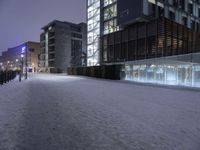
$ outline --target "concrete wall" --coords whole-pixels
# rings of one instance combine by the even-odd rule
[[[67,67],[70,66],[71,50],[70,52],[71,48],[71,36],[70,27],[68,26],[56,26],[55,31],[55,68],[63,70],[66,70]]]
[[[67,70],[68,67],[71,67],[72,63],[71,52],[72,47],[71,45],[71,41],[72,39],[76,39],[72,37],[72,33],[77,33],[82,35],[82,39],[77,39],[78,40],[82,41],[82,51],[84,51],[86,55],[86,45],[87,31],[87,27],[85,23],[77,24],[78,25],[72,24],[65,24],[59,23],[55,25],[55,63],[54,67],[53,72],[56,72],[57,69],[59,73]],[[80,31],[74,31],[72,26],[80,28]],[[82,59],[78,60],[76,61],[82,61],[80,60]]]

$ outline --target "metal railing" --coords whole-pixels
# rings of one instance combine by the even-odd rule
[[[17,73],[16,71],[0,71],[0,85],[2,85],[12,80],[16,77]]]

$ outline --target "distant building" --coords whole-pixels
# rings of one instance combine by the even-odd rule
[[[0,58],[0,64],[2,69],[9,69],[14,70],[21,69],[22,61],[21,55],[23,55],[23,60],[24,68],[26,65],[26,61],[27,63],[27,68],[29,72],[37,72],[39,69],[38,63],[39,63],[38,55],[41,53],[40,47],[40,43],[36,42],[33,42],[29,41],[27,42],[12,48],[8,48],[8,50],[3,52],[2,51],[2,55]]]
[[[40,41],[42,52],[40,55],[40,63],[41,71],[50,72],[66,72],[67,68],[67,67],[76,66],[85,66],[86,64],[86,57],[87,59],[86,52],[87,54],[86,49],[87,25],[84,23],[76,24],[68,22],[64,22],[58,21],[57,20],[51,22],[47,25],[42,28],[44,31],[40,36]]]
[[[200,87],[200,0],[118,0],[88,0],[87,5],[87,23],[88,29],[87,34],[88,38],[87,45],[87,66],[110,65],[120,64],[124,67],[121,71],[122,79],[140,82],[149,82],[163,84],[170,84],[192,86],[196,86]]]

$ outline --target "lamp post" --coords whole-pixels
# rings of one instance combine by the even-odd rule
[[[15,65],[16,71],[18,68],[18,64],[19,60],[17,59],[14,61],[16,62]]]
[[[27,79],[27,75],[28,69],[27,71],[28,67],[27,69],[28,65],[27,58],[27,46],[26,49],[26,54],[25,52],[26,56],[26,72],[25,79]]]
[[[7,61],[6,71],[7,70],[9,70],[9,65],[10,61]]]
[[[19,76],[19,82],[21,82],[21,77],[23,73],[23,65],[24,61],[23,57],[24,59],[24,54],[21,54],[21,70]]]
[[[26,53],[25,54],[25,58],[26,56],[25,60],[26,58],[25,63],[26,67],[25,68],[25,79],[27,79],[27,69],[28,65],[27,60],[27,50],[28,52],[27,46],[23,46],[22,49],[22,54]]]
[[[4,63],[0,62],[0,71],[4,70],[3,69],[3,64]]]

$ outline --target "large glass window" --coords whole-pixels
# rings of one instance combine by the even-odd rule
[[[156,53],[156,36],[150,36],[149,38],[148,36],[147,42],[148,56],[148,58],[152,58],[155,57]]]
[[[188,6],[188,12],[191,14],[193,14],[193,4],[189,3]]]
[[[145,41],[146,43],[145,38],[141,38],[143,39],[138,39],[137,42],[137,49],[138,59],[144,59],[146,56],[146,50]]]
[[[190,57],[190,55],[186,55],[188,56],[177,56],[177,58],[169,57],[167,58],[157,59],[137,61],[133,62],[133,64],[128,64],[121,70],[123,75],[125,74],[125,79],[124,76],[121,76],[121,79],[129,80],[133,81],[142,82],[146,82],[162,84],[171,85],[177,85],[195,87],[200,87],[200,65],[199,63],[195,63],[187,62],[185,58],[186,57]],[[194,54],[198,57],[200,54]]]
[[[108,56],[108,39],[106,35],[103,39],[103,60],[105,63],[108,59],[107,60]]]
[[[115,2],[117,1],[115,0],[104,0],[104,6],[106,6]]]
[[[114,32],[118,30],[117,23],[116,19],[112,20],[110,20],[106,22],[104,22],[104,34],[106,34]]]
[[[88,66],[92,66],[99,65],[99,47],[98,42],[99,44],[100,28],[100,0],[88,0],[88,22],[87,20],[88,28],[88,33],[87,50],[87,56],[88,56],[87,60]]]
[[[108,20],[109,19],[117,16],[117,5],[116,4],[109,7],[105,8],[104,13],[104,20]]]

